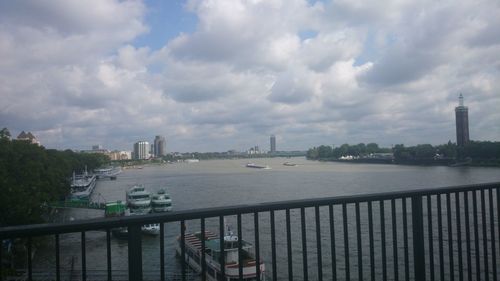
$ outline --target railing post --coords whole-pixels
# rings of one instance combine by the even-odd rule
[[[425,270],[425,257],[424,238],[423,219],[422,196],[411,196],[412,206],[412,219],[413,241],[414,264],[415,280],[424,281],[426,277]]]
[[[142,281],[142,250],[141,229],[141,225],[134,224],[128,226],[128,256],[129,276],[129,280],[133,280]]]

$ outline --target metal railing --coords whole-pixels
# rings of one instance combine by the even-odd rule
[[[78,272],[82,280],[88,280],[86,260],[86,232],[105,230],[106,236],[105,279],[113,280],[111,241],[111,228],[128,227],[128,280],[144,280],[141,226],[145,224],[160,223],[159,258],[159,280],[185,280],[193,278],[184,261],[180,262],[180,273],[166,272],[165,229],[176,232],[180,240],[181,258],[186,256],[186,243],[184,239],[187,223],[197,225],[202,234],[201,267],[200,280],[206,280],[206,262],[204,233],[207,228],[215,228],[220,237],[220,245],[224,248],[224,218],[236,218],[238,241],[238,252],[242,253],[242,237],[252,239],[255,250],[255,261],[263,260],[270,269],[263,274],[273,280],[479,280],[498,280],[500,233],[499,221],[500,213],[500,183],[483,184],[349,196],[345,196],[212,208],[128,217],[75,221],[62,224],[45,224],[0,228],[0,240],[21,238],[25,240],[28,257],[32,257],[32,238],[39,236],[53,235],[55,246],[55,280],[61,280],[60,250],[60,235],[68,233],[80,233],[81,253],[81,268]],[[26,272],[28,281],[34,279],[32,259],[28,258]],[[226,280],[224,255],[219,255],[221,280]],[[260,263],[255,262],[256,280],[261,280]],[[238,270],[240,281],[244,277],[240,254]],[[0,261],[3,254],[0,246]],[[7,278],[0,274],[0,280]]]

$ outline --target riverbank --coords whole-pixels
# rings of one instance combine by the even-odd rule
[[[317,159],[307,159],[310,160],[315,160],[325,162],[335,162],[353,164],[392,164],[399,165],[422,166],[438,166],[461,167],[467,166],[476,167],[500,167],[500,160],[494,159],[493,160],[487,159],[482,159],[462,161],[458,161],[454,159],[431,159],[409,160],[382,159],[378,158],[368,158],[346,159],[342,159],[321,158]]]

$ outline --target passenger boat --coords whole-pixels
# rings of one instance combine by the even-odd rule
[[[157,213],[166,212],[172,211],[172,201],[169,194],[164,190],[162,189],[152,196],[151,203],[153,212]]]
[[[214,232],[205,231],[205,248],[206,276],[207,280],[212,281],[222,280],[227,281],[234,281],[239,280],[239,266],[238,243],[238,236],[236,236],[227,227],[227,233],[224,237],[224,243],[225,279],[221,278],[221,267],[219,261],[221,253],[220,240]],[[184,235],[185,243],[185,252],[184,261],[194,270],[200,274],[202,270],[201,263],[201,231],[194,233],[188,233]],[[241,254],[243,274],[243,280],[251,281],[256,279],[256,261],[252,250],[253,245],[246,241],[242,240],[242,249]],[[260,275],[260,280],[265,280],[265,265],[262,260],[259,261]],[[176,248],[177,255],[182,257],[181,248],[181,240],[179,236]]]
[[[84,200],[89,200],[92,193],[95,187],[96,183],[96,176],[88,174],[86,168],[84,174],[76,175],[74,171],[71,183],[71,199]]]
[[[271,169],[268,165],[262,166],[263,165],[258,165],[254,163],[248,163],[247,162],[246,167],[250,168],[265,169]]]
[[[126,198],[127,206],[130,210],[131,215],[140,214],[147,214],[151,212],[151,197],[150,192],[146,190],[144,186],[140,185],[135,185],[129,189],[126,193]]]
[[[129,215],[142,215],[151,213],[152,209],[152,202],[150,192],[146,190],[144,186],[140,185],[135,185],[126,192],[127,205],[129,209]],[[141,230],[143,234],[154,235],[158,235],[160,231],[160,224],[148,224],[142,226]]]
[[[120,167],[108,167],[106,168],[94,169],[94,174],[96,175],[97,179],[108,178],[112,179],[110,180],[115,180],[118,174],[120,174],[122,171]]]

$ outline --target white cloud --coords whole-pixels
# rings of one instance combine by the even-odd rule
[[[135,46],[134,40],[141,36],[155,36],[155,27],[146,26],[147,8],[141,1],[64,1],[0,2],[0,121],[13,131],[30,130],[39,134],[43,143],[50,147],[86,148],[97,142],[111,148],[130,148],[134,141],[164,134],[174,150],[213,150],[242,149],[255,145],[266,146],[268,134],[278,134],[282,149],[305,149],[313,145],[349,142],[378,142],[383,145],[405,142],[411,144],[427,142],[442,143],[454,138],[454,109],[457,95],[463,92],[470,109],[472,139],[500,140],[498,122],[500,57],[499,22],[500,7],[493,1],[370,1],[337,1],[312,3],[304,0],[243,1],[202,0],[188,1],[186,7],[198,20],[195,30],[170,39],[159,51],[147,46]]]

